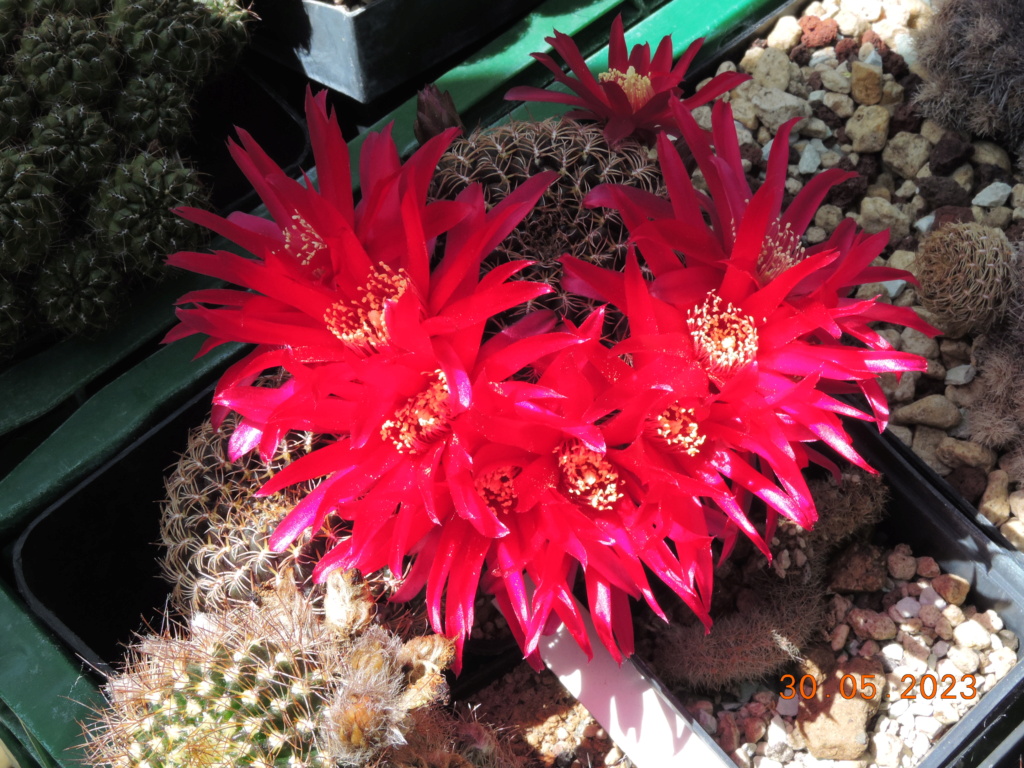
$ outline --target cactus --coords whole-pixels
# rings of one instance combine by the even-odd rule
[[[248,25],[254,17],[253,13],[235,0],[196,0],[198,6],[201,11],[204,25],[212,34],[218,57],[214,62],[215,68],[229,66],[238,60],[248,43],[249,38]]]
[[[27,89],[42,103],[51,104],[57,101],[74,102],[98,106],[117,85],[117,53],[109,37],[92,18],[71,14],[55,14],[44,17],[38,25],[27,29],[22,34],[19,48],[12,58],[12,68],[23,80]]]
[[[714,623],[709,633],[690,614],[657,629],[657,643],[647,652],[654,665],[670,684],[681,684],[692,689],[718,690],[748,679],[765,679],[799,656],[806,644],[813,640],[824,619],[826,558],[840,545],[861,530],[880,521],[889,492],[879,477],[854,469],[843,474],[843,485],[838,485],[830,478],[808,482],[820,517],[812,531],[806,531],[783,517],[772,540],[773,561],[770,567],[756,552],[745,560],[735,556],[721,565],[716,574],[712,613]]]
[[[1017,0],[945,0],[927,25],[916,33],[915,47],[926,81],[913,100],[922,114],[952,129],[1006,141],[1020,153],[1024,146],[1024,19]]]
[[[127,272],[150,279],[163,275],[163,259],[166,254],[195,247],[199,236],[198,229],[174,214],[171,209],[184,205],[201,206],[203,193],[195,171],[183,164],[179,158],[158,153],[142,152],[115,167],[112,173],[102,180],[92,202],[88,218],[95,230],[98,244],[123,258]]]
[[[100,113],[80,105],[69,106],[58,103],[45,115],[36,120],[31,127],[30,141],[36,152],[36,161],[39,167],[50,172],[57,181],[76,189],[96,181],[103,176],[118,154],[118,146],[110,127],[104,120]]]
[[[0,0],[0,55],[5,56],[12,54],[16,48],[24,25],[24,10],[25,0]]]
[[[293,587],[281,585],[260,604],[243,604],[224,613],[201,613],[192,618],[188,630],[145,638],[133,647],[126,670],[104,686],[109,705],[88,728],[87,750],[90,765],[131,766],[360,766],[395,757],[394,764],[420,765],[416,753],[438,755],[448,753],[449,718],[431,708],[447,694],[443,671],[454,655],[451,642],[440,636],[421,636],[405,643],[379,625],[365,624],[346,635],[331,627],[348,624],[343,616],[320,617]],[[351,582],[339,571],[328,579],[336,589],[347,590]],[[340,602],[352,607],[353,599]]]
[[[146,75],[154,73],[196,84],[208,74],[213,64],[213,52],[216,41],[206,25],[204,13],[193,0],[114,0],[107,22],[107,28],[120,46],[133,72]]]
[[[522,223],[500,244],[485,266],[526,257],[538,263],[518,273],[518,278],[543,281],[555,287],[556,292],[513,311],[509,319],[545,305],[579,320],[579,312],[592,306],[589,301],[560,289],[561,267],[557,260],[566,253],[605,267],[623,268],[627,235],[617,211],[583,207],[582,199],[591,188],[603,183],[620,183],[655,193],[665,193],[658,165],[643,144],[627,141],[611,150],[600,127],[564,119],[539,122],[512,122],[498,127],[476,131],[467,138],[455,141],[439,163],[432,191],[434,197],[451,199],[473,182],[482,183],[487,204],[495,204],[528,178],[542,170],[557,170],[561,175]]]
[[[918,249],[916,274],[920,282],[920,299],[923,306],[935,315],[938,324],[949,336],[959,336],[968,333],[982,333],[992,328],[1004,318],[1016,288],[1016,252],[1001,229],[970,222],[946,224],[928,235]]]
[[[21,81],[14,76],[6,75],[0,81],[0,145],[18,144],[28,136],[34,107],[34,100],[25,88]]]
[[[111,120],[131,146],[145,147],[154,142],[164,146],[173,146],[189,135],[190,127],[189,105],[191,98],[190,92],[181,82],[157,73],[146,76],[134,76],[125,80],[111,115]]]
[[[18,291],[14,283],[0,275],[0,357],[16,345],[23,334],[28,313],[25,300]]]
[[[45,173],[38,169],[29,153],[15,148],[0,149],[0,273],[17,274],[40,263],[55,233],[60,227],[60,213],[52,179]]]
[[[263,463],[254,452],[233,463],[227,456],[228,440],[237,419],[234,415],[217,431],[208,420],[190,433],[187,447],[165,484],[167,497],[162,505],[161,538],[165,551],[161,564],[165,578],[173,585],[170,603],[184,615],[213,610],[223,610],[238,603],[252,601],[276,581],[282,572],[295,570],[302,545],[297,545],[282,553],[270,552],[267,542],[275,526],[315,483],[308,483],[265,497],[257,497],[255,492],[279,470],[314,447],[315,439],[311,433],[296,433],[285,437],[270,463]],[[304,581],[311,571],[308,565],[297,579]]]
[[[34,297],[39,314],[50,327],[67,336],[88,334],[104,327],[117,310],[122,277],[114,257],[85,238],[69,243],[47,258],[37,278]]]
[[[56,14],[71,14],[94,18],[99,17],[104,10],[106,3],[102,0],[20,0],[23,7],[26,21],[31,25],[37,24],[48,16]]]

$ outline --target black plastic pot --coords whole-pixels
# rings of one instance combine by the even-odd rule
[[[478,44],[510,22],[525,15],[539,0],[503,0],[482,4],[474,0],[372,0],[349,7],[316,0],[286,2],[265,1],[253,3],[253,10],[261,19],[254,34],[254,46],[285,63],[305,73],[308,77],[364,103],[371,102],[437,64]]]

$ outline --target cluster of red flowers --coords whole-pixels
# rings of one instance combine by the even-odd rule
[[[881,371],[923,370],[923,359],[893,350],[868,324],[887,320],[929,331],[910,310],[847,297],[852,286],[908,275],[872,264],[887,236],[863,236],[848,219],[824,244],[804,249],[800,238],[829,188],[848,176],[839,170],[820,174],[782,211],[790,122],[778,132],[763,185],[753,194],[744,175],[729,107],[715,104],[711,135],[699,129],[677,91],[687,60],[671,69],[670,45],[626,55],[618,21],[612,43],[613,76],[575,103],[616,125],[654,132],[669,121],[702,170],[710,195],[695,190],[673,144],[661,133],[656,144],[670,199],[619,187],[597,187],[587,204],[619,209],[635,246],[624,272],[611,272],[565,257],[566,287],[615,306],[628,318],[629,335],[611,346],[601,341],[602,309],[577,326],[540,311],[488,337],[488,319],[551,288],[510,278],[527,262],[511,262],[480,275],[482,259],[524,218],[555,176],[541,173],[488,211],[476,186],[451,201],[427,201],[431,174],[454,133],[438,135],[402,164],[388,133],[367,137],[360,160],[361,198],[354,201],[346,143],[322,96],[306,101],[320,189],[288,178],[243,131],[232,154],[265,201],[273,220],[184,209],[181,215],[230,239],[253,255],[176,253],[169,262],[251,290],[210,289],[183,296],[171,340],[200,332],[210,337],[202,351],[226,341],[254,342],[256,348],[222,377],[215,392],[215,417],[233,409],[243,417],[230,442],[234,457],[256,449],[268,456],[288,430],[312,430],[334,439],[279,473],[263,493],[314,478],[324,478],[276,529],[271,546],[282,547],[335,513],[350,529],[316,567],[318,580],[334,568],[391,569],[405,578],[398,600],[425,588],[432,626],[462,643],[471,630],[478,586],[496,598],[526,654],[535,657],[539,636],[561,621],[589,653],[588,639],[571,590],[580,576],[600,639],[616,656],[633,651],[629,598],[644,600],[661,614],[647,576],[656,575],[708,623],[712,575],[711,539],[744,533],[768,551],[747,513],[754,497],[763,500],[771,523],[777,513],[810,527],[816,513],[801,471],[811,462],[828,463],[812,446],[819,441],[861,466],[839,417],[886,420],[885,400],[874,377]],[[869,417],[833,395],[858,390],[875,411]],[[553,43],[578,74],[586,69],[574,47],[558,36]],[[279,388],[255,385],[259,375],[280,368],[289,375]],[[654,277],[644,279],[636,250]],[[845,333],[863,346],[840,344]]]

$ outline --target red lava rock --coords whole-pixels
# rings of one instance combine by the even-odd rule
[[[1013,222],[1006,228],[1005,232],[1008,239],[1012,242],[1018,242],[1024,239],[1024,218]]]
[[[861,175],[857,175],[832,187],[825,199],[825,203],[832,204],[844,209],[848,208],[863,197],[867,191],[869,185],[867,179]]]
[[[812,105],[812,115],[821,120],[827,125],[834,130],[838,129],[845,125],[845,120],[841,118],[831,109],[821,102]]]
[[[808,65],[811,57],[812,49],[801,43],[793,47],[789,54],[790,60],[802,67]]]
[[[977,192],[985,188],[990,184],[996,182],[1006,182],[1012,186],[1015,183],[1012,177],[1012,174],[1000,166],[988,163],[981,163],[974,166],[974,191]]]
[[[861,44],[866,43],[871,43],[883,58],[884,63],[884,56],[889,53],[891,49],[889,47],[879,35],[873,29],[869,29],[861,36]]]
[[[937,143],[933,147],[929,154],[929,166],[933,174],[947,175],[964,163],[970,160],[974,152],[973,145],[952,131],[946,131]]]
[[[952,206],[959,207],[969,206],[972,198],[969,192],[953,179],[947,176],[931,176],[916,180],[919,192],[934,208],[939,208]]]
[[[890,49],[887,53],[882,54],[883,66],[883,71],[892,74],[894,78],[898,81],[909,74],[910,70],[904,58],[898,53]]]
[[[741,158],[750,161],[751,165],[751,172],[755,174],[764,168],[765,164],[763,156],[763,150],[757,145],[748,143],[741,146],[740,151]]]
[[[953,470],[945,479],[971,504],[975,504],[979,501],[987,486],[987,474],[984,470],[974,467],[960,467]]]
[[[817,71],[812,71],[806,78],[807,86],[811,91],[820,90],[823,88],[821,73]]]
[[[835,47],[835,51],[837,59],[840,63],[857,59],[860,43],[854,38],[843,38],[836,43]]]
[[[915,105],[909,102],[904,102],[897,106],[890,120],[889,129],[890,138],[900,132],[906,132],[915,133],[919,132],[923,121],[923,118],[916,109]]]
[[[935,230],[947,223],[974,222],[973,212],[970,207],[948,206],[937,207],[933,212],[935,217],[930,230]]]
[[[838,23],[833,19],[823,20],[816,16],[802,16],[797,23],[803,31],[800,44],[810,47],[824,47],[834,43],[838,35]]]
[[[881,162],[880,153],[860,153],[858,162],[856,168],[857,172],[866,178],[869,182],[874,180],[881,171]]]

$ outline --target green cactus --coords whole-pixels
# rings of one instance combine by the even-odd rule
[[[13,71],[22,77],[27,88],[41,103],[49,104],[58,101],[78,102],[98,106],[117,85],[117,54],[109,36],[93,18],[71,14],[55,14],[44,17],[39,24],[24,31],[17,51],[12,58]]]
[[[99,112],[80,105],[57,104],[46,114],[33,123],[29,139],[36,152],[37,164],[51,173],[56,180],[73,188],[78,188],[99,180],[117,156],[119,148],[112,130]]]
[[[417,710],[429,708],[446,694],[443,671],[452,658],[452,642],[437,636],[420,637],[405,643],[378,625],[361,626],[352,635],[334,630],[334,625],[349,625],[345,617],[328,615],[323,620],[293,587],[282,585],[260,605],[248,603],[224,613],[201,613],[191,619],[189,632],[145,638],[133,648],[127,668],[104,687],[110,705],[89,728],[87,749],[93,766],[306,766],[360,766],[384,758],[389,751],[407,741],[431,745],[433,751],[441,750],[447,730],[431,726],[437,719],[416,717]],[[352,583],[338,571],[329,578],[329,588],[346,591]],[[353,606],[359,599],[353,600],[328,604]]]
[[[34,295],[39,314],[50,327],[67,336],[90,333],[104,327],[117,310],[121,285],[123,278],[113,255],[95,247],[91,241],[83,239],[71,242],[47,258],[36,280]]]
[[[17,77],[6,75],[0,81],[0,145],[16,144],[27,138],[34,109],[34,100]]]
[[[0,55],[10,55],[15,49],[24,25],[24,10],[25,0],[0,0]]]
[[[107,18],[107,28],[117,41],[131,67],[138,74],[160,73],[165,76],[196,84],[208,74],[213,64],[215,42],[214,35],[206,25],[203,10],[192,0],[114,0],[111,12]]]
[[[105,8],[105,2],[101,0],[20,0],[28,26],[34,26],[48,16],[58,14],[70,14],[85,17],[98,18]]]
[[[92,202],[88,218],[95,231],[99,245],[122,257],[128,272],[149,279],[163,275],[163,260],[168,253],[197,247],[200,233],[198,229],[173,213],[172,209],[179,206],[202,206],[203,190],[196,172],[177,157],[158,153],[143,152],[116,166],[111,174],[102,180]]]
[[[55,234],[60,228],[61,214],[51,177],[36,166],[30,153],[14,148],[0,149],[0,273],[15,274],[26,270],[40,263]]]
[[[213,33],[217,48],[217,66],[231,66],[240,56],[249,41],[248,24],[254,17],[253,13],[235,0],[197,0],[199,7],[205,11],[205,26]]]
[[[0,358],[7,351],[14,347],[20,339],[25,329],[25,321],[28,315],[28,310],[25,299],[20,293],[14,283],[0,275]]]
[[[189,104],[191,100],[191,91],[179,81],[158,73],[153,73],[145,76],[137,75],[125,80],[111,115],[112,122],[131,146],[145,147],[154,142],[164,146],[173,146],[189,135],[190,119]]]

